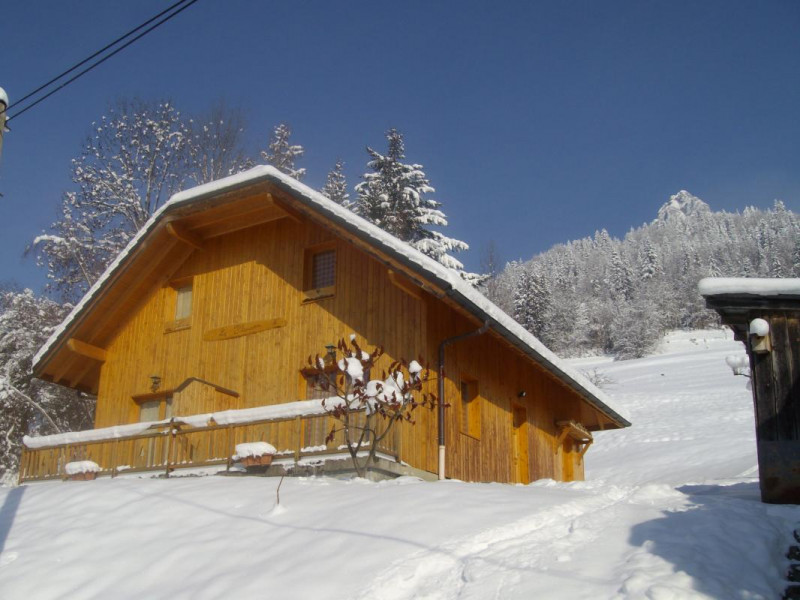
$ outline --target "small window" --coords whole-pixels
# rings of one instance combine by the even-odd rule
[[[461,432],[475,438],[479,438],[481,426],[480,417],[480,399],[478,395],[478,388],[477,381],[465,378],[462,378],[460,382]]]
[[[175,320],[185,319],[190,317],[192,308],[192,285],[187,285],[176,289],[176,301]]]
[[[310,248],[305,250],[304,287],[306,300],[313,300],[332,296],[335,290],[336,278],[336,250],[333,242]]]
[[[312,279],[311,288],[316,289],[330,287],[335,284],[335,267],[336,257],[335,250],[327,250],[313,254],[312,261]]]

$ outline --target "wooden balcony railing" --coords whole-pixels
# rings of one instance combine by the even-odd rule
[[[270,419],[225,425],[210,424],[202,427],[187,427],[178,416],[169,424],[158,424],[143,433],[115,438],[33,448],[23,447],[19,475],[19,482],[66,478],[65,465],[72,461],[91,460],[101,467],[100,475],[116,476],[121,473],[152,471],[163,471],[167,475],[175,469],[219,465],[231,466],[236,444],[248,442],[264,441],[273,445],[278,451],[275,459],[290,458],[296,463],[303,457],[328,457],[335,454],[347,454],[342,433],[338,433],[332,441],[326,444],[325,440],[335,421],[330,416],[324,414]],[[394,431],[381,442],[378,451],[399,460],[399,428],[395,427]]]

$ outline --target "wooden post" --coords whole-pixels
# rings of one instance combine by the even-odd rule
[[[61,467],[62,473],[62,477],[65,481],[68,477],[65,468],[67,463],[71,461],[70,452],[70,446],[68,443],[66,446],[61,448],[62,460]]]
[[[226,465],[226,472],[229,472],[233,461],[232,457],[233,455],[235,438],[233,434],[233,427],[231,423],[227,427],[227,453],[228,453]]]
[[[301,452],[302,442],[302,430],[303,422],[300,416],[296,416],[295,419],[295,425],[296,443],[294,459],[296,465],[299,461]]]
[[[111,477],[114,478],[118,474],[117,467],[117,455],[119,440],[117,437],[114,441],[112,445],[111,457],[110,462],[111,460]]]
[[[170,453],[174,450],[175,444],[176,430],[174,426],[174,418],[171,418],[169,425],[169,430],[166,441],[167,447],[165,455],[166,455],[166,461],[165,477],[169,479],[170,473],[170,468],[171,458]]]
[[[26,471],[29,460],[29,455],[26,447],[23,444],[20,460],[20,464],[18,476],[18,484],[22,484],[24,480],[24,475]]]

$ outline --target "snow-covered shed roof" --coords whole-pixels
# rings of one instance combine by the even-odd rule
[[[611,399],[583,375],[558,357],[535,337],[453,271],[309,187],[270,166],[258,166],[241,173],[177,193],[155,213],[108,268],[36,354],[33,361],[34,374],[39,374],[49,357],[68,339],[68,335],[90,310],[95,301],[132,259],[140,247],[144,245],[150,233],[171,213],[194,203],[205,205],[234,191],[262,183],[272,184],[287,194],[290,199],[340,227],[348,233],[387,256],[445,293],[450,298],[481,321],[489,323],[490,329],[559,378],[588,402],[622,427],[631,425],[619,409],[613,408]]]
[[[705,297],[725,295],[738,296],[744,295],[766,297],[791,297],[800,298],[800,278],[704,278],[698,283],[699,293]]]

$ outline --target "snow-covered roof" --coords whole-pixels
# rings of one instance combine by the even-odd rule
[[[703,278],[698,285],[699,293],[705,297],[721,295],[748,295],[766,297],[774,297],[789,296],[800,297],[800,278]]]
[[[612,408],[611,399],[583,375],[557,356],[534,336],[462,278],[458,272],[444,266],[304,184],[282,173],[272,166],[258,166],[241,173],[177,193],[156,212],[107,269],[37,353],[33,362],[34,369],[64,336],[65,332],[80,318],[104,286],[116,273],[141,242],[157,225],[164,215],[178,207],[227,193],[243,187],[263,182],[271,183],[284,190],[295,200],[333,222],[410,269],[424,279],[441,289],[456,302],[482,321],[488,322],[492,329],[545,368],[559,377],[591,404],[622,426],[631,425],[621,410]]]

